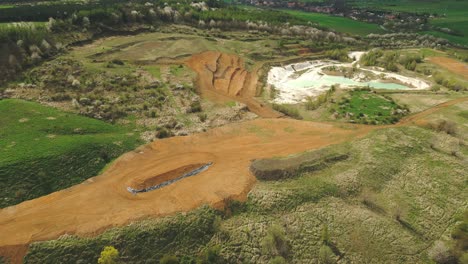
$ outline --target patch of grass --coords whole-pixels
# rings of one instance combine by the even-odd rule
[[[339,105],[335,110],[339,113],[340,117],[345,117],[356,122],[368,124],[384,124],[395,123],[408,111],[395,103],[391,98],[376,94],[366,90],[356,90],[350,92],[350,97],[346,97],[337,105]]]
[[[227,103],[226,101],[226,106],[231,107],[231,108],[236,106],[237,105],[236,101],[228,101]]]
[[[458,117],[459,116],[465,119],[468,119],[468,111],[462,111],[458,113]]]
[[[149,263],[159,263],[160,259],[167,255],[179,257],[180,260],[192,260],[184,263],[195,263],[197,253],[201,251],[216,231],[215,224],[218,214],[214,209],[204,207],[186,215],[178,215],[161,219],[144,221],[137,224],[112,229],[94,238],[83,238],[71,236],[57,240],[33,243],[30,247],[29,251],[25,258],[23,263],[96,263],[100,253],[105,246],[112,245],[120,252],[119,257],[126,262],[138,263],[144,260]],[[203,260],[214,255],[219,259],[219,248],[216,253],[208,249],[199,259]],[[213,263],[211,262],[199,262],[203,263]]]
[[[324,14],[293,10],[283,10],[284,12],[292,15],[298,18],[315,23],[321,26],[335,30],[338,32],[345,33],[354,34],[364,36],[373,33],[384,33],[385,31],[376,24],[372,24],[353,20],[348,18],[341,17]]]
[[[177,77],[181,76],[183,73],[187,71],[187,68],[185,66],[181,65],[172,65],[170,68],[170,74],[171,74]]]
[[[129,133],[129,129],[108,124],[104,122],[60,111],[34,103],[18,100],[9,99],[0,101],[0,173],[0,191],[2,195],[0,202],[1,207],[7,206],[45,195],[49,193],[75,185],[90,177],[97,175],[106,164],[123,153],[134,148],[139,144],[138,135]]]
[[[156,66],[152,65],[150,66],[146,66],[143,68],[156,78],[160,79],[161,77],[161,70],[159,66]]]

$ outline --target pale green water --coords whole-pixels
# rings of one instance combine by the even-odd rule
[[[300,79],[291,80],[289,83],[290,86],[296,88],[319,88],[323,86],[329,86],[338,84],[344,86],[367,86],[378,89],[398,89],[396,90],[411,89],[408,87],[400,84],[392,83],[386,83],[375,81],[365,82],[361,82],[355,81],[351,79],[340,76],[334,76],[324,75],[318,80],[313,80],[315,81],[298,78]]]

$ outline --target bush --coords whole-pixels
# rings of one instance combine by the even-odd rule
[[[277,256],[273,258],[270,263],[273,264],[285,264],[287,263],[285,259],[284,258],[280,256]]]
[[[220,256],[221,247],[217,245],[215,246],[209,247],[204,251],[202,253],[198,259],[197,260],[197,264],[210,264],[223,263],[223,261],[221,257]]]
[[[344,49],[336,49],[332,50],[326,51],[325,56],[331,59],[340,61],[345,62],[349,62],[350,60],[349,56],[348,55],[348,50]]]
[[[290,248],[289,244],[286,239],[283,229],[277,225],[273,225],[269,230],[266,237],[262,240],[262,248],[265,253],[274,256],[281,256],[285,258],[289,256],[290,252]]]
[[[172,136],[172,135],[171,131],[166,128],[162,127],[158,127],[160,128],[157,128],[157,137],[160,138],[167,138]]]
[[[202,107],[200,101],[197,100],[197,101],[192,102],[189,109],[188,108],[187,113],[195,113],[200,112],[202,111]]]
[[[198,117],[201,122],[205,122],[207,119],[207,114],[205,113],[200,113],[199,112]]]
[[[456,123],[453,122],[448,120],[440,119],[442,120],[437,120],[429,123],[429,127],[434,130],[440,132],[444,132],[451,135],[456,135],[457,127],[456,128]]]
[[[273,104],[272,106],[274,110],[278,111],[286,115],[299,120],[303,119],[298,110],[299,109],[283,104]]]
[[[119,253],[117,249],[116,249],[112,246],[106,246],[103,250],[100,255],[100,257],[98,260],[98,264],[112,264],[116,263],[119,256]]]
[[[437,263],[442,264],[456,263],[456,259],[455,258],[452,254],[449,248],[444,242],[439,240],[440,241],[436,241],[431,249],[429,249],[428,254],[431,259]]]
[[[162,257],[159,262],[161,264],[177,264],[179,263],[179,259],[175,256],[170,255],[166,255]]]

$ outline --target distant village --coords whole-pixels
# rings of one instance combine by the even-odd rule
[[[300,10],[310,12],[329,14],[350,18],[354,20],[378,24],[385,30],[392,32],[409,32],[425,30],[435,30],[454,35],[458,35],[457,33],[447,28],[435,28],[428,23],[428,20],[437,16],[437,14],[421,13],[407,13],[401,12],[379,11],[355,8],[344,8],[344,1],[312,2],[269,0],[240,0],[242,3],[259,7],[276,8],[284,8]]]

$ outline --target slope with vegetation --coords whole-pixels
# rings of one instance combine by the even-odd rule
[[[33,243],[25,260],[27,264],[45,261],[55,263],[59,255],[89,263],[97,260],[100,252],[106,245],[112,245],[119,250],[121,261],[140,262],[144,259],[154,261],[170,258],[179,263],[216,263],[303,263],[314,259],[324,263],[347,262],[400,262],[423,263],[433,259],[437,262],[439,257],[462,258],[459,239],[464,235],[460,220],[466,210],[464,176],[464,156],[468,152],[458,136],[415,127],[380,129],[363,138],[347,143],[329,147],[316,155],[309,153],[282,158],[280,163],[287,167],[298,166],[303,169],[294,170],[280,180],[273,178],[258,183],[250,193],[246,203],[231,201],[223,214],[204,207],[188,214],[136,223],[126,227],[113,229],[95,238],[64,237],[58,240]],[[347,158],[324,162],[322,158],[324,151],[330,156],[346,153]],[[268,162],[276,167],[280,166],[275,157]],[[207,252],[211,252],[211,260],[206,259]]]
[[[36,103],[9,99],[0,101],[0,164],[0,184],[1,192],[0,207],[4,207],[32,199],[78,184],[100,172],[106,164],[122,154],[136,147],[139,143],[138,134],[132,131],[130,127],[119,127],[96,120],[42,106]]]

